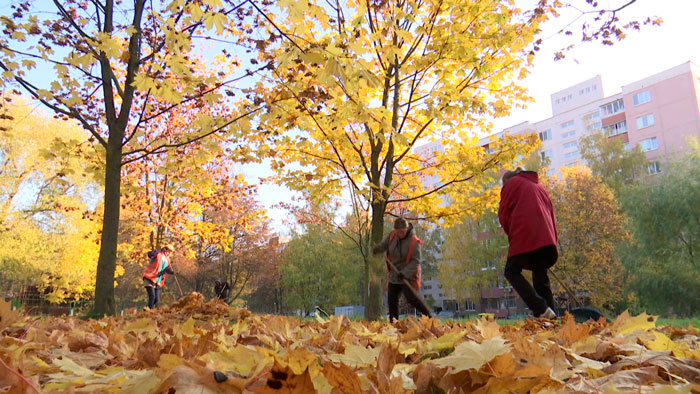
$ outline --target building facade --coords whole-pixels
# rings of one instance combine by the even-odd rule
[[[526,122],[508,128],[494,136],[506,134],[536,133],[541,141],[540,155],[550,160],[550,175],[558,172],[561,167],[586,164],[581,158],[578,146],[580,138],[601,131],[610,138],[620,138],[631,147],[639,145],[649,161],[649,174],[655,174],[662,171],[664,161],[674,158],[688,149],[687,137],[700,138],[700,68],[690,61],[641,80],[622,86],[621,92],[608,96],[604,95],[600,75],[550,95],[553,117],[534,123]],[[487,144],[493,136],[482,138],[482,144]]]

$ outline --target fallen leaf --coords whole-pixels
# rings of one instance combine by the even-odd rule
[[[505,343],[504,339],[500,337],[485,340],[481,343],[470,341],[461,343],[455,347],[455,351],[451,354],[443,358],[433,360],[431,361],[441,367],[453,367],[456,372],[471,369],[478,369],[489,361],[497,356],[509,352],[510,348]]]

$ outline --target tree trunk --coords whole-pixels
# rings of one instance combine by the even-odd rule
[[[121,138],[109,138],[106,155],[104,210],[104,219],[101,237],[100,252],[98,262],[95,289],[95,302],[92,314],[97,317],[115,314],[114,278],[115,274],[120,211],[121,158],[122,154]]]
[[[384,315],[383,298],[383,282],[385,274],[384,254],[380,254],[376,255],[370,254],[369,263],[369,270],[368,287],[368,293],[365,310],[365,317],[369,320],[376,320]],[[383,238],[384,216],[384,212],[386,207],[384,203],[376,203],[372,205],[371,241],[370,244],[372,248],[382,242]]]

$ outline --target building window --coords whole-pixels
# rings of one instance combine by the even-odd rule
[[[596,131],[601,130],[602,124],[602,122],[598,121],[597,122],[591,123],[591,124],[587,126],[587,130],[592,133]]]
[[[550,129],[544,131],[539,133],[539,139],[542,141],[551,140],[552,138],[552,134]]]
[[[659,161],[653,161],[648,164],[648,173],[651,174],[657,174],[661,172],[661,166]]]
[[[658,149],[658,142],[656,137],[652,137],[652,138],[645,139],[640,141],[640,146],[642,151],[644,152],[651,151],[657,149]]]
[[[540,152],[541,158],[544,160],[548,158],[550,158],[551,159],[553,155],[552,150],[548,150]]]
[[[563,156],[567,159],[569,159],[574,158],[579,156],[579,151],[575,151],[567,153]]]
[[[605,126],[603,129],[604,134],[609,137],[613,136],[627,132],[626,124],[626,120],[621,121],[608,126]]]
[[[574,130],[564,133],[563,132],[561,136],[563,140],[564,139],[570,138],[575,136],[576,134],[575,130]]]
[[[653,126],[655,122],[654,115],[652,114],[649,114],[636,118],[637,128],[640,129],[648,127]]]
[[[651,101],[651,98],[650,91],[646,91],[635,94],[633,97],[633,102],[635,106],[643,104]]]
[[[576,141],[572,141],[572,142],[565,143],[563,146],[564,149],[570,149],[575,148],[577,147],[577,143]]]
[[[628,151],[630,150],[630,146],[629,142],[624,142],[623,146],[623,150]]]
[[[607,104],[600,107],[601,108],[602,116],[607,116],[615,114],[624,111],[624,104],[622,99],[620,99],[613,102]]]
[[[561,128],[565,128],[572,127],[574,125],[574,121],[572,120],[560,124]]]

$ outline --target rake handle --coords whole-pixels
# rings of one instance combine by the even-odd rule
[[[179,281],[177,278],[177,277],[174,273],[173,276],[177,285],[178,288],[182,298],[183,295],[184,297],[184,294],[180,286]]]
[[[574,300],[579,307],[579,308],[583,308],[583,305],[580,300],[576,297],[571,289],[555,274],[553,270],[549,269],[551,270],[548,270],[557,281],[564,287],[567,292]]]
[[[430,308],[422,296],[418,292],[410,283],[406,278],[403,278],[404,285],[408,287],[413,294],[419,301],[428,312],[428,317],[431,317]],[[392,271],[397,274],[401,274],[400,272],[392,262],[386,261]]]

